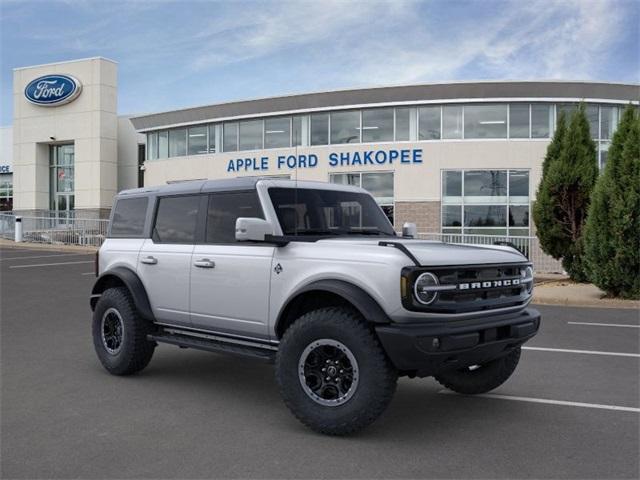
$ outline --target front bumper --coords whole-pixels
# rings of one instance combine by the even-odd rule
[[[469,320],[451,321],[437,321],[419,324],[388,324],[375,327],[379,340],[395,367],[402,372],[421,377],[433,375],[441,371],[481,364],[507,354],[520,346],[536,334],[540,325],[540,313],[533,309],[527,309],[516,313],[488,316]]]

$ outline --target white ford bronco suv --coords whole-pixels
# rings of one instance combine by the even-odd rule
[[[142,370],[148,364],[158,343],[252,357],[275,363],[275,376],[285,404],[301,422],[321,433],[337,435],[352,433],[370,424],[385,410],[395,391],[398,376],[421,377],[432,376],[445,387],[464,394],[484,393],[506,382],[518,364],[522,344],[538,333],[540,313],[527,307],[532,297],[533,271],[526,257],[509,246],[478,247],[420,240],[398,235],[372,196],[363,189],[342,185],[261,178],[192,181],[120,192],[115,199],[108,235],[97,256],[96,280],[91,297],[93,342],[101,364],[113,375],[128,375]]]

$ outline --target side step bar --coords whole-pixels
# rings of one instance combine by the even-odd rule
[[[204,338],[188,335],[162,332],[157,334],[149,334],[146,338],[149,340],[178,346],[182,348],[190,348],[219,353],[226,353],[248,357],[272,363],[275,361],[276,351],[267,347],[247,345],[248,341],[241,344],[234,343],[222,340],[216,337],[216,339]]]

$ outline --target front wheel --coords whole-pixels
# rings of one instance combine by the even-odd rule
[[[508,354],[502,357],[493,360],[481,365],[476,365],[461,369],[443,372],[435,376],[436,380],[445,387],[458,393],[465,394],[478,394],[485,393],[496,388],[504,383],[513,373],[519,362],[521,351],[520,346]]]
[[[323,434],[342,435],[353,433],[367,426],[378,418],[389,404],[396,388],[397,372],[390,363],[377,340],[362,318],[354,311],[344,308],[331,307],[312,311],[299,318],[285,333],[280,344],[276,362],[276,379],[286,405],[299,420],[312,429]]]

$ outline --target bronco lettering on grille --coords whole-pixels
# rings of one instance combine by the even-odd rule
[[[511,279],[497,280],[478,282],[459,283],[457,288],[460,290],[471,290],[475,289],[498,288],[509,287],[514,286],[518,286],[521,284],[521,280],[518,278]]]

